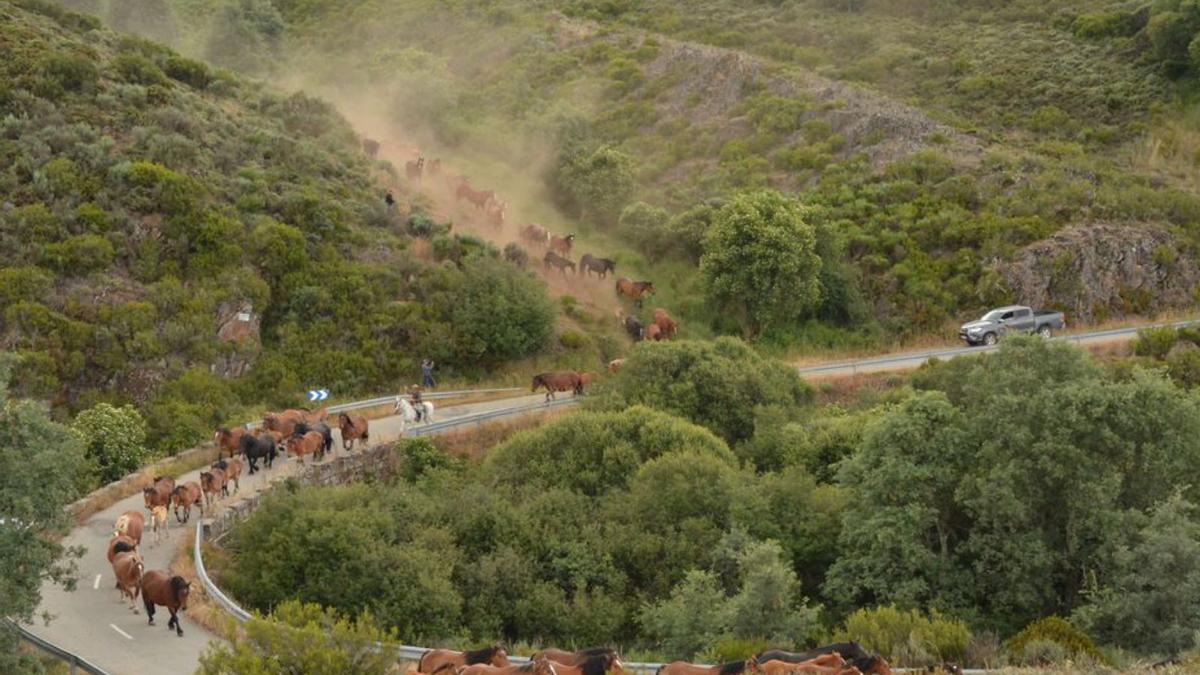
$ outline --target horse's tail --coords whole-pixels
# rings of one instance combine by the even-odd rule
[[[417,672],[422,673],[425,671],[423,666],[424,660],[429,653],[428,651],[422,653],[418,661],[417,668]]]

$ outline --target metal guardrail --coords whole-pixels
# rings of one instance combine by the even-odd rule
[[[801,367],[797,369],[800,374],[807,375],[850,369],[852,373],[857,373],[858,369],[869,369],[876,366],[895,365],[938,358],[980,354],[993,352],[999,349],[999,345],[992,346],[962,347],[948,347],[921,352],[917,352],[813,366]],[[1049,339],[1080,343],[1084,341],[1096,340],[1112,337],[1132,336],[1141,330],[1166,327],[1179,328],[1200,324],[1200,320],[1182,320],[1182,321],[1158,323],[1142,326],[1111,329],[1053,337]]]
[[[480,394],[501,393],[524,391],[523,387],[510,387],[506,388],[476,389],[449,391],[438,391],[424,392],[421,396],[426,400],[434,400],[460,397]],[[397,394],[348,403],[340,404],[326,407],[329,413],[336,413],[384,405],[392,403],[398,398],[405,395],[403,392]]]
[[[15,621],[7,620],[10,625],[16,630],[22,639],[48,654],[66,662],[72,675],[80,671],[94,675],[111,675],[107,671],[79,656],[56,645],[36,635]]]

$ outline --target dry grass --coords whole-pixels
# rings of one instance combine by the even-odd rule
[[[556,410],[533,415],[472,426],[464,429],[443,433],[432,438],[434,444],[446,454],[475,461],[481,461],[490,449],[503,442],[520,432],[540,426],[564,414],[563,410]]]
[[[225,636],[231,635],[235,625],[234,620],[223,612],[196,580],[197,574],[192,554],[195,536],[194,529],[189,529],[180,540],[170,565],[171,574],[180,575],[194,582],[189,596],[188,607],[185,613],[191,620],[213,634]],[[213,560],[220,554],[206,542],[203,546],[203,553],[207,562]]]

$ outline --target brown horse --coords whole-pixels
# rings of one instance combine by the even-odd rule
[[[546,401],[555,399],[555,393],[561,391],[573,391],[575,395],[583,394],[583,381],[578,373],[569,371],[551,372],[538,374],[533,377],[531,385],[531,391],[535,392],[543,386],[546,390]]]
[[[561,668],[570,668],[566,666],[558,666],[545,659],[537,659],[523,665],[495,666],[483,663],[469,665],[457,671],[456,675],[559,675]],[[442,666],[443,670],[447,666]]]
[[[314,425],[318,423],[323,422],[328,418],[329,413],[327,408],[321,408],[317,410],[312,410],[305,408],[300,409],[303,415],[303,421],[310,425]]]
[[[217,430],[214,436],[214,440],[219,449],[219,456],[222,456],[227,450],[230,457],[234,456],[238,450],[241,439],[247,432],[246,428],[238,427],[233,429],[223,428]]]
[[[114,528],[113,536],[123,535],[133,541],[135,546],[139,546],[140,544],[145,523],[145,519],[141,512],[132,510],[123,513],[116,521]]]
[[[661,330],[664,339],[674,339],[677,329],[677,324],[666,310],[662,308],[655,308],[653,312],[653,321]]]
[[[814,666],[820,668],[842,668],[846,663],[845,659],[835,652],[818,656],[810,660],[798,663],[776,660],[767,661],[758,665],[758,672],[764,675],[791,675],[798,672],[805,672],[796,669],[801,666]]]
[[[703,666],[681,661],[676,661],[663,665],[656,671],[656,675],[740,675],[747,672],[756,672],[759,662],[752,656],[749,660],[735,661],[713,666]]]
[[[619,358],[620,359],[615,359],[609,362],[608,366],[611,373],[615,374],[619,372],[625,363],[625,359]]]
[[[521,230],[520,235],[521,239],[533,245],[544,246],[548,244],[550,236],[547,230],[535,224],[529,224]]]
[[[116,587],[121,593],[122,598],[128,598],[131,610],[136,614],[138,611],[135,603],[141,588],[144,570],[144,564],[140,556],[134,552],[122,552],[116,554],[112,562],[112,567],[116,582]]]
[[[409,180],[413,180],[420,181],[422,177],[425,162],[425,158],[420,155],[416,161],[410,161],[406,162],[406,175]]]
[[[315,461],[319,461],[323,458],[325,441],[323,435],[316,431],[309,431],[302,435],[298,434],[293,436],[288,439],[286,447],[288,452],[299,457],[301,463],[303,463],[303,456],[311,454],[315,455]]]
[[[564,659],[574,659],[577,663],[569,664],[555,660],[554,669],[557,675],[605,675],[610,672],[625,674],[624,668],[615,650],[601,648],[579,651],[572,657],[564,657]],[[561,650],[550,650],[558,653]],[[547,654],[544,658],[551,658]]]
[[[173,499],[174,511],[177,521],[181,523],[189,522],[191,509],[193,504],[198,504],[203,518],[203,493],[198,483],[194,481],[189,481],[183,485],[177,486],[173,492]],[[181,507],[184,511],[184,515],[181,519],[179,513]]]
[[[166,606],[172,616],[167,625],[168,629],[174,628],[178,636],[182,638],[183,634],[177,613],[181,609],[186,610],[188,597],[190,592],[190,583],[182,576],[172,576],[167,572],[152,570],[142,576],[142,593],[143,599],[149,619],[149,625],[154,626],[155,605]]]
[[[664,339],[662,331],[658,324],[654,323],[650,323],[645,327],[644,334],[644,339],[653,342],[657,342]]]
[[[457,200],[466,200],[476,207],[476,209],[483,209],[489,202],[495,198],[495,194],[492,190],[482,191],[477,191],[472,189],[466,179],[463,179],[456,190],[455,195]]]
[[[170,504],[171,494],[175,486],[175,481],[167,477],[156,477],[152,486],[145,487],[143,490],[145,509],[150,510],[157,506],[167,506]]]
[[[569,234],[564,237],[556,235],[551,235],[549,242],[551,249],[565,256],[570,254],[575,238],[575,234]]]
[[[509,665],[507,652],[504,647],[497,643],[481,649],[462,652],[444,649],[432,649],[424,653],[418,661],[417,672],[429,674],[447,667],[458,667],[479,664],[486,664],[497,667],[505,667]]]
[[[225,474],[226,484],[232,481],[235,486],[234,491],[236,494],[240,489],[240,483],[239,478],[243,468],[243,461],[239,458],[232,458],[227,460],[221,459],[211,465],[211,468],[222,470]]]
[[[616,650],[608,647],[597,647],[574,651],[569,651],[553,648],[548,648],[533,654],[530,658],[534,660],[541,658],[547,659],[557,664],[570,665],[579,665],[593,656],[611,654],[615,658],[620,660]]]
[[[489,225],[498,230],[503,228],[505,222],[507,205],[504,201],[495,200],[486,207],[485,214],[486,219]]]
[[[369,440],[369,429],[368,420],[364,417],[360,415],[351,415],[344,412],[339,414],[338,421],[344,450],[350,451],[358,440],[362,440],[364,444]]]
[[[116,535],[111,538],[107,548],[106,558],[111,565],[117,554],[128,552],[137,552],[137,542],[125,535]]]
[[[652,282],[646,281],[634,281],[628,278],[622,277],[617,280],[616,285],[616,293],[620,296],[624,296],[628,297],[634,301],[636,306],[641,307],[643,295],[653,295],[655,290]]]
[[[307,421],[305,411],[301,410],[290,409],[279,413],[269,412],[264,415],[263,420],[263,428],[268,431],[278,432],[283,437],[291,436],[297,424]]]
[[[205,496],[206,505],[211,511],[214,501],[219,501],[221,497],[227,497],[229,494],[225,474],[221,469],[210,469],[210,471],[202,472],[200,475],[201,486]]]

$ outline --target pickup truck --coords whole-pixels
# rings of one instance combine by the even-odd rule
[[[978,320],[964,324],[960,328],[959,336],[969,345],[994,345],[1000,337],[1012,332],[1035,333],[1045,338],[1051,337],[1053,330],[1063,330],[1066,325],[1064,315],[1060,312],[1040,310],[1035,312],[1030,307],[1013,305],[991,310]]]

